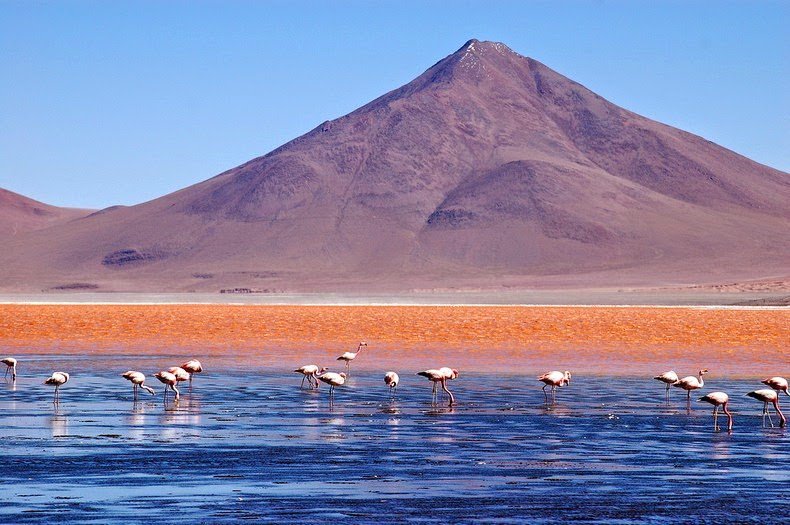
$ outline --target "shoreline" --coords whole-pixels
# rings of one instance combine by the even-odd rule
[[[643,290],[575,289],[571,290],[540,290],[495,292],[487,291],[463,291],[453,292],[372,294],[338,293],[233,294],[199,293],[94,292],[90,293],[0,293],[0,304],[11,305],[191,305],[266,306],[415,306],[429,307],[468,306],[472,307],[505,306],[520,307],[661,308],[782,309],[790,307],[790,292],[780,291],[723,292],[671,289]]]

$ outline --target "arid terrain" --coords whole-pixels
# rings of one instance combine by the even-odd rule
[[[82,218],[13,236],[0,255],[0,291],[13,292],[92,290],[107,292],[339,292],[352,293],[567,288],[737,286],[751,282],[787,282],[790,256],[790,175],[759,164],[699,137],[651,120],[617,106],[539,62],[519,54],[500,43],[471,40],[407,84],[264,155],[198,184],[137,206],[109,208]]]

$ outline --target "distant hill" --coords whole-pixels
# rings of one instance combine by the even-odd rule
[[[726,282],[790,275],[790,175],[757,163],[706,140],[622,109],[533,59],[519,55],[503,44],[472,40],[409,83],[336,120],[329,121],[273,151],[198,184],[136,206],[114,209],[16,237],[11,249],[0,254],[0,289],[43,289],[84,282],[103,290],[206,291],[230,290],[345,291],[564,286],[581,287]]]
[[[46,204],[7,190],[0,188],[0,240],[5,240],[13,237],[20,236],[28,232],[43,229],[91,214],[93,210],[57,207]]]

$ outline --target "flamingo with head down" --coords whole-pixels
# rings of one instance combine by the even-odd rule
[[[51,385],[55,385],[54,398],[54,403],[57,404],[59,403],[59,390],[60,386],[61,386],[69,381],[69,374],[64,372],[54,372],[51,377],[45,380],[44,384]]]
[[[328,367],[320,367],[317,365],[311,364],[313,365],[305,365],[294,370],[295,373],[301,373],[303,376],[300,388],[304,387],[305,378],[312,388],[319,388],[319,381],[317,380],[317,376],[327,371]]]
[[[178,379],[175,374],[168,371],[161,371],[154,375],[159,381],[165,385],[163,398],[164,398],[165,403],[167,398],[167,391],[169,386],[175,393],[175,401],[179,401],[180,394],[177,388]]]
[[[545,389],[549,385],[551,388],[552,401],[556,401],[556,389],[559,387],[565,386],[570,384],[571,374],[567,369],[565,372],[555,371],[548,372],[538,377],[537,380],[542,382],[545,384],[542,388],[546,402],[548,402],[548,396]]]
[[[670,388],[673,384],[677,383],[679,379],[677,374],[675,371],[671,370],[653,378],[666,384],[666,389],[665,396],[668,402],[670,396]]]
[[[0,360],[0,363],[5,364],[7,368],[5,372],[4,379],[8,374],[10,370],[12,377],[12,381],[15,381],[16,377],[16,373],[17,361],[14,357],[7,357]]]
[[[185,370],[189,375],[189,385],[191,390],[192,384],[193,376],[203,372],[203,368],[201,362],[195,359],[192,359],[181,365],[181,369]]]
[[[712,392],[698,399],[700,401],[706,402],[714,406],[713,417],[714,415],[714,430],[718,430],[719,428],[717,424],[718,410],[721,407],[728,418],[728,431],[732,431],[733,421],[732,415],[728,408],[728,403],[729,399],[727,394],[723,392]]]
[[[391,395],[396,389],[399,382],[399,377],[397,373],[393,371],[385,373],[384,380],[385,384],[389,387]]]
[[[433,384],[433,402],[436,403],[437,389],[437,385],[441,384],[442,388],[448,395],[450,399],[449,404],[451,407],[455,402],[454,396],[447,387],[447,381],[456,379],[459,375],[458,370],[447,367],[443,367],[439,369],[430,369],[417,373],[417,375],[428,378]]]
[[[767,417],[772,428],[774,426],[768,411],[768,403],[773,404],[775,410],[780,418],[780,427],[784,427],[786,424],[786,419],[779,407],[778,401],[779,397],[776,391],[768,389],[762,389],[754,391],[745,394],[748,396],[764,403],[763,412],[763,426]]]
[[[765,384],[774,390],[778,392],[783,392],[790,397],[790,392],[788,392],[788,382],[785,378],[776,376],[778,377],[773,377],[762,380],[761,383]]]
[[[141,388],[147,391],[152,395],[155,395],[155,391],[150,387],[149,387],[144,384],[145,380],[145,376],[143,373],[136,371],[128,371],[120,375],[130,381],[133,385],[133,392],[134,400],[137,400],[138,396],[138,388]]]

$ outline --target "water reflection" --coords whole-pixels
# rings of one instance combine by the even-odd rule
[[[58,438],[67,437],[69,434],[69,423],[67,415],[57,408],[49,417],[49,425],[51,432],[51,436],[54,438]]]
[[[784,429],[761,430],[758,408],[735,396],[752,388],[750,382],[718,381],[714,387],[731,393],[736,410],[751,410],[751,417],[736,416],[734,434],[712,433],[708,408],[687,412],[684,398],[662,404],[660,396],[643,396],[652,379],[575,378],[574,387],[562,390],[557,403],[546,405],[539,388],[491,387],[501,377],[468,374],[453,384],[458,406],[431,405],[426,383],[405,376],[396,398],[392,398],[378,375],[356,371],[353,388],[339,389],[330,409],[327,389],[316,392],[301,390],[289,372],[219,371],[203,377],[175,403],[163,404],[161,394],[133,403],[124,380],[113,377],[83,375],[70,386],[62,408],[50,406],[52,391],[23,381],[14,395],[0,395],[0,425],[5,453],[11,459],[0,487],[0,498],[9,499],[19,494],[62,492],[73,479],[80,479],[81,505],[54,508],[50,499],[25,503],[42,521],[69,518],[73,521],[113,522],[120,515],[155,521],[158,506],[144,507],[138,502],[177,497],[179,517],[198,522],[227,523],[246,515],[253,521],[299,522],[310,511],[319,519],[353,515],[357,521],[370,521],[381,515],[403,516],[404,521],[424,519],[426,508],[442,507],[442,521],[469,522],[469,507],[492,521],[515,522],[511,509],[518,508],[520,521],[544,521],[546,505],[561,505],[566,519],[626,523],[667,522],[681,513],[695,513],[705,522],[726,522],[733,512],[762,521],[780,511],[775,502],[790,481],[790,438]],[[710,505],[711,492],[748,492],[759,478],[762,490],[729,502],[726,509]],[[35,521],[8,506],[0,506],[0,522]],[[685,484],[678,498],[678,482],[705,478],[705,484]],[[403,505],[405,497],[419,493],[419,502]],[[53,465],[52,456],[66,458]]]

